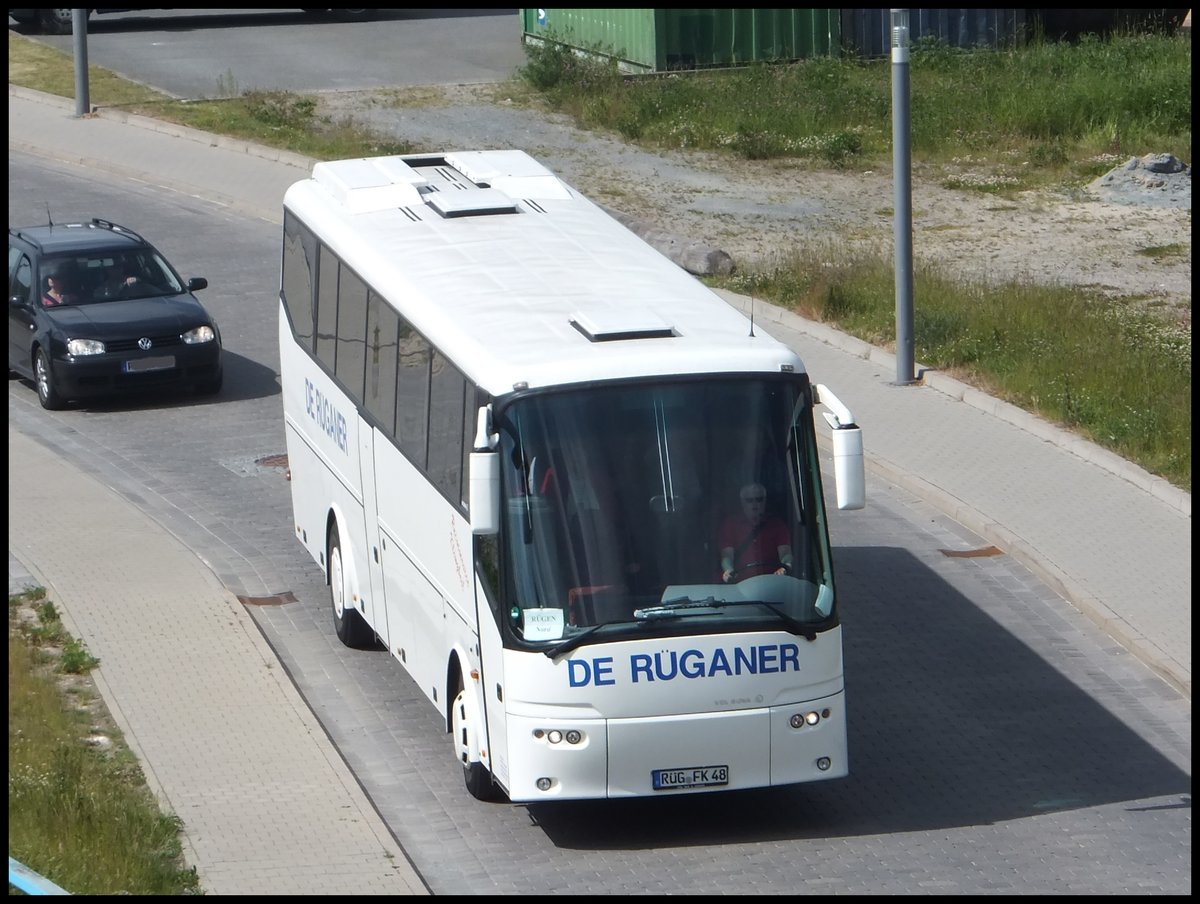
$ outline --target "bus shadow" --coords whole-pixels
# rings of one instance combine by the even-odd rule
[[[850,776],[842,780],[776,789],[629,800],[529,805],[529,814],[556,846],[570,849],[627,850],[894,833],[988,824],[1066,810],[1165,797],[1177,798],[1167,806],[1190,807],[1190,777],[1127,726],[1157,720],[1134,692],[1109,681],[1103,706],[985,611],[986,606],[1009,604],[1022,611],[1004,614],[1026,619],[1063,660],[1077,655],[1068,635],[1059,636],[1044,602],[1001,591],[996,600],[976,605],[905,550],[863,546],[837,549],[849,721]]]

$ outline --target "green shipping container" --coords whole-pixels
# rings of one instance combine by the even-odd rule
[[[521,9],[524,41],[551,41],[585,51],[596,52],[616,58],[621,70],[635,73],[664,72],[672,70],[738,66],[758,61],[774,62],[840,54],[840,10],[825,9]]]

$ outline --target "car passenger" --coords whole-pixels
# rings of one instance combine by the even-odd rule
[[[55,306],[65,304],[75,304],[80,301],[79,292],[80,283],[77,272],[73,267],[63,264],[54,273],[47,277],[47,288],[42,298],[42,305],[47,306]]]

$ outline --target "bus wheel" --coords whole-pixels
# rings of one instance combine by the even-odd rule
[[[336,634],[345,646],[356,648],[364,648],[370,645],[374,639],[370,630],[359,612],[352,607],[346,608],[346,581],[340,544],[340,539],[336,524],[331,527],[328,555],[328,575]]]
[[[456,754],[463,767],[465,784],[468,791],[475,799],[486,802],[498,800],[501,795],[493,782],[490,770],[480,761],[470,761],[469,733],[478,729],[469,722],[466,699],[466,691],[462,686],[462,681],[460,676],[458,692],[452,704],[452,734]]]

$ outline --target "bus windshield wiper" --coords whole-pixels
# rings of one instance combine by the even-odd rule
[[[711,596],[704,599],[694,600],[685,597],[665,602],[659,605],[635,610],[634,618],[640,620],[660,619],[674,617],[679,614],[687,614],[688,610],[707,609],[721,609],[749,605],[754,605],[766,609],[778,617],[788,628],[791,633],[803,636],[810,640],[816,639],[816,632],[812,626],[793,617],[772,603],[760,600],[739,600],[733,601],[719,600]]]
[[[646,620],[672,617],[677,613],[692,609],[713,608],[719,608],[726,603],[717,601],[713,595],[703,599],[695,600],[686,597],[682,597],[653,606],[634,610],[634,618],[638,620]]]
[[[566,639],[552,647],[543,650],[544,655],[552,659],[559,655],[573,650],[601,628],[608,627],[610,623],[602,622],[586,629],[581,632]]]

